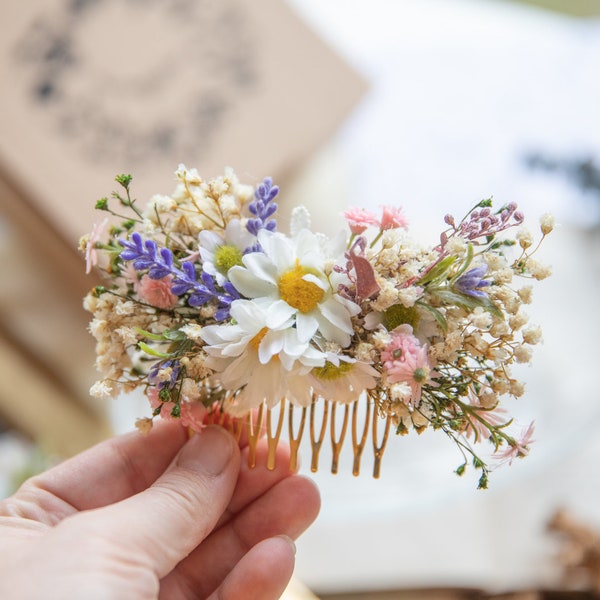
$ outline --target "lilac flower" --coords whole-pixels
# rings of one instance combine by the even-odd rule
[[[486,273],[488,268],[486,263],[468,271],[459,277],[454,284],[454,288],[461,293],[476,298],[487,298],[487,293],[478,288],[490,286],[490,282],[484,279]]]
[[[181,367],[179,361],[165,360],[167,361],[162,361],[153,366],[148,375],[148,382],[151,384],[156,386],[159,391],[167,387],[169,390],[173,389],[177,382]]]
[[[273,202],[279,191],[278,186],[274,185],[271,177],[266,177],[262,183],[258,185],[255,191],[255,200],[249,204],[249,211],[256,217],[249,219],[246,226],[248,231],[253,235],[257,235],[258,231],[265,229],[272,231],[276,231],[276,221],[270,218],[276,211],[278,207],[277,203]]]
[[[200,307],[211,301],[216,301],[219,307],[215,316],[216,320],[226,320],[229,315],[229,307],[232,301],[239,298],[239,292],[227,281],[222,287],[222,291],[218,290],[211,275],[202,271],[200,281],[197,280],[196,268],[193,262],[186,261],[181,264],[181,269],[175,266],[172,253],[168,248],[161,248],[152,240],[144,241],[140,233],[134,232],[129,240],[119,239],[119,243],[125,248],[120,255],[121,259],[127,261],[133,261],[133,266],[137,271],[148,270],[148,274],[151,279],[161,279],[169,275],[173,276],[171,292],[177,296],[189,293],[188,304],[193,307]]]
[[[445,223],[451,226],[459,236],[474,243],[480,238],[489,238],[509,228],[522,223],[524,219],[523,215],[517,208],[516,203],[512,202],[503,207],[500,211],[493,213],[483,200],[479,209],[474,210],[469,214],[469,218],[464,220],[457,226],[453,215],[446,215],[444,219]],[[446,233],[441,241],[444,246],[448,238]]]

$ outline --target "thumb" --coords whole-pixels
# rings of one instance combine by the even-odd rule
[[[131,553],[141,561],[147,560],[159,577],[163,577],[208,536],[227,507],[234,489],[239,471],[239,450],[233,437],[220,427],[208,427],[198,435],[194,435],[183,447],[170,466],[151,487],[123,501],[96,511],[93,518],[100,518],[99,526],[103,536],[118,539],[121,550]]]

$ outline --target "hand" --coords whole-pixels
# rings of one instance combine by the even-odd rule
[[[292,541],[315,519],[319,509],[319,492],[310,480],[289,472],[285,448],[280,447],[275,470],[269,471],[263,466],[267,449],[259,445],[257,468],[249,469],[245,458],[248,448],[240,450],[231,435],[220,428],[211,426],[188,440],[185,430],[175,423],[158,423],[147,437],[136,432],[109,440],[26,482],[14,495],[0,503],[0,598],[23,599],[124,599],[128,600],[160,598],[175,600],[208,598],[223,600],[279,598],[293,572],[295,550]]]

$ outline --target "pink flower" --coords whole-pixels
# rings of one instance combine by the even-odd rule
[[[494,457],[498,459],[502,462],[507,462],[510,466],[515,458],[522,458],[528,455],[530,450],[529,445],[535,441],[532,438],[534,431],[534,422],[531,422],[527,429],[522,431],[520,440],[514,440],[514,444],[508,444],[508,446],[500,452],[496,453]]]
[[[407,229],[408,221],[401,208],[392,206],[383,206],[382,208],[383,212],[380,227],[381,231],[390,229],[403,228]]]
[[[411,325],[402,325],[392,332],[392,339],[388,346],[381,354],[387,378],[390,383],[407,383],[411,389],[411,396],[408,402],[409,406],[417,406],[420,400],[423,384],[436,385],[430,379],[437,375],[431,368],[425,346],[421,346],[420,341],[413,335]]]
[[[177,304],[178,297],[171,292],[172,280],[172,275],[168,275],[160,279],[152,279],[146,273],[142,278],[137,285],[136,290],[141,300],[158,308],[163,309],[170,309]]]
[[[208,412],[204,405],[200,402],[191,402],[184,399],[180,404],[180,417],[173,417],[172,412],[175,407],[175,402],[164,402],[160,400],[158,388],[150,387],[147,391],[147,397],[153,410],[160,408],[158,415],[163,419],[168,421],[179,420],[181,425],[194,431],[199,432],[206,427],[206,420]]]
[[[371,211],[356,207],[351,207],[343,213],[344,218],[346,219],[351,230],[352,234],[358,235],[364,232],[371,225],[375,226],[380,224],[377,218]]]
[[[86,267],[86,274],[90,273],[93,267],[97,265],[98,261],[98,257],[96,249],[96,243],[99,241],[104,229],[108,222],[108,218],[105,218],[101,223],[93,225],[92,231],[89,236],[85,247]]]
[[[191,402],[183,401],[180,406],[180,416],[182,425],[194,431],[199,432],[206,427],[206,419],[208,412],[205,406],[200,402]]]
[[[164,402],[160,400],[159,395],[159,390],[155,387],[149,387],[146,394],[150,404],[153,411],[160,407],[160,410],[158,414],[162,419],[169,420],[173,420],[176,418],[171,415],[172,411],[176,404],[172,402]]]
[[[481,404],[480,398],[476,396],[474,392],[470,389],[469,396],[470,405],[476,410],[472,411],[476,413],[468,419],[464,432],[465,436],[469,438],[473,435],[475,442],[489,439],[491,433],[489,428],[476,417],[479,416],[492,426],[499,426],[504,424],[509,420],[506,415],[506,410],[499,407],[488,409],[484,408]]]

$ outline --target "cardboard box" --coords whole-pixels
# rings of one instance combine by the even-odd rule
[[[0,289],[0,329],[10,334],[11,352],[24,354],[19,364],[36,364],[72,398],[82,397],[82,408],[88,410],[87,389],[93,381],[94,341],[84,328],[89,317],[81,307],[81,297],[96,281],[84,275],[84,261],[76,250],[79,238],[102,216],[92,209],[96,200],[112,193],[116,173],[132,173],[134,195],[142,202],[155,193],[172,193],[174,172],[179,162],[196,167],[206,179],[222,173],[225,166],[232,165],[242,181],[253,184],[269,174],[279,181],[328,138],[361,97],[366,83],[297,18],[281,0],[166,0],[159,2],[132,0],[4,0],[0,5],[0,178],[0,220],[11,221],[10,236],[4,235],[4,259],[10,262]],[[31,401],[45,402],[42,394]]]
[[[0,73],[4,84],[0,100],[0,177],[9,178],[25,203],[39,213],[72,246],[97,218],[91,207],[96,199],[110,194],[116,173],[134,174],[134,192],[141,201],[156,193],[172,192],[171,175],[180,162],[197,167],[204,178],[220,174],[226,165],[232,165],[242,180],[252,183],[268,175],[282,178],[332,133],[364,92],[366,83],[297,18],[288,6],[280,0],[256,0],[251,3],[234,0],[172,0],[161,2],[130,0],[5,0],[0,9]]]

